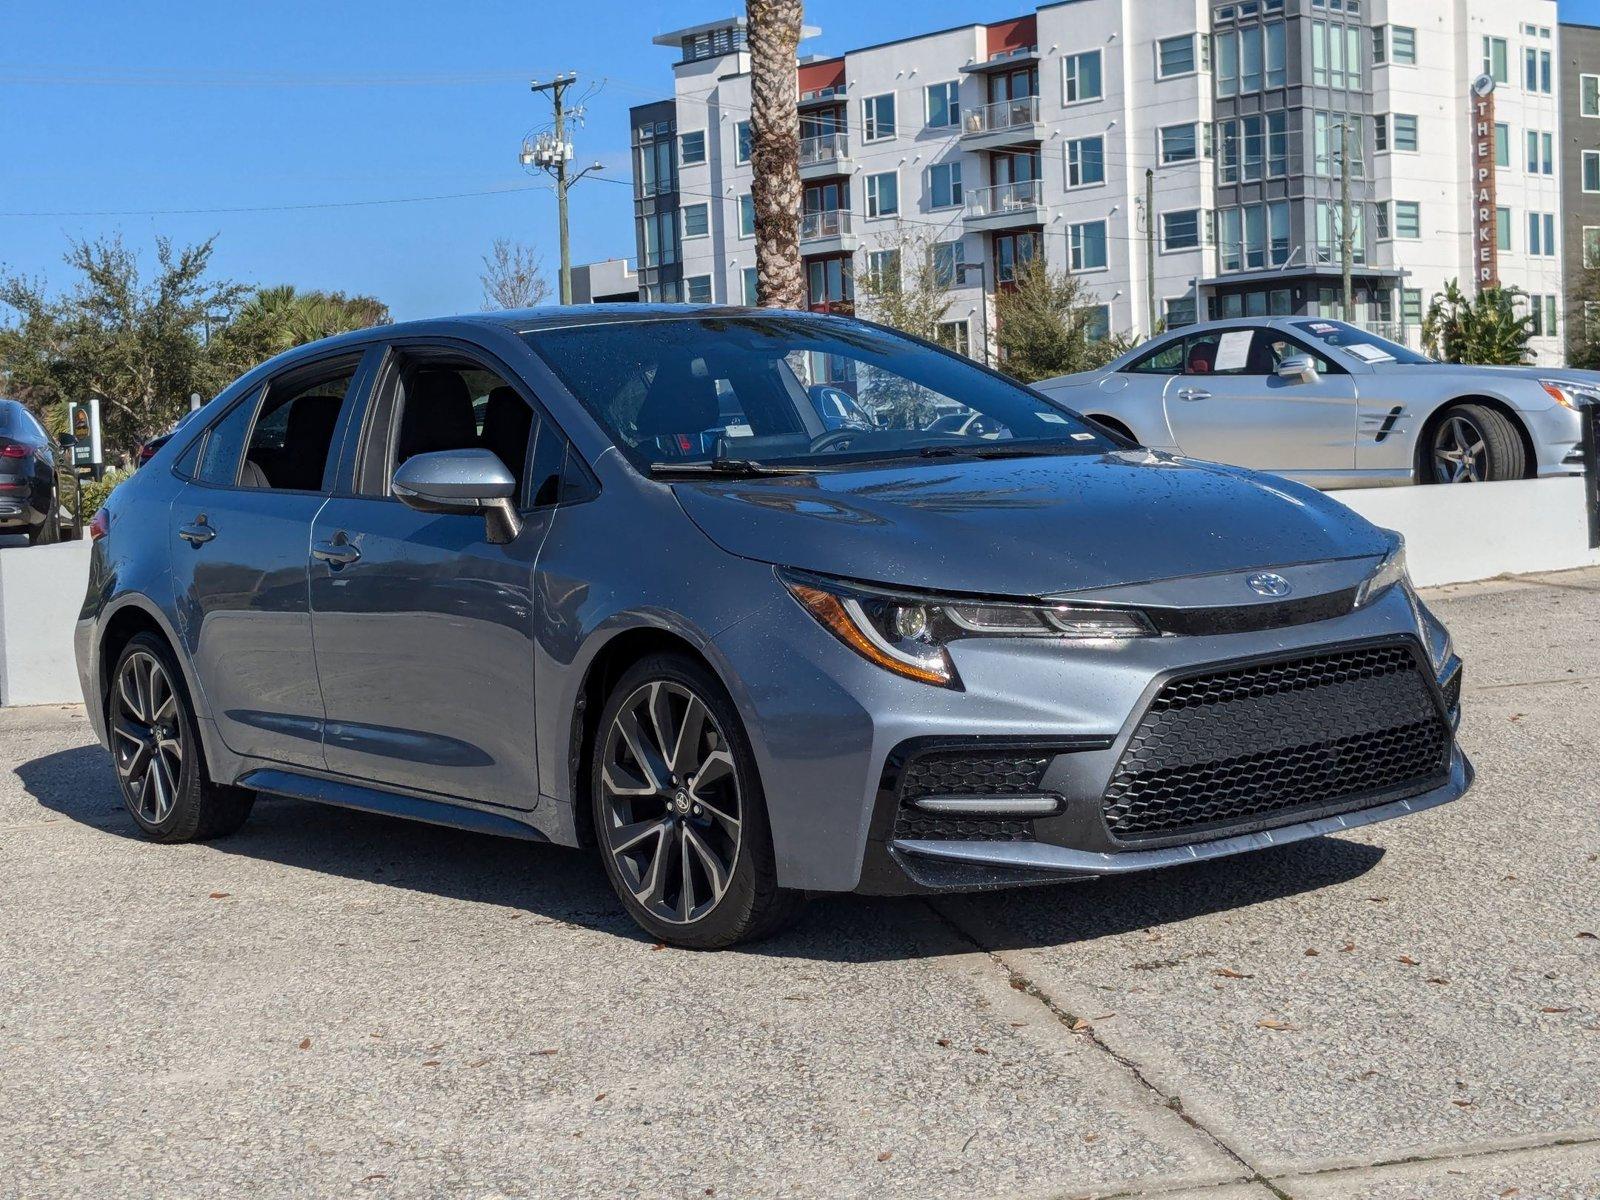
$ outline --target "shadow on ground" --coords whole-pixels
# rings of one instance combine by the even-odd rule
[[[243,831],[211,844],[219,852],[456,900],[510,907],[625,938],[645,937],[624,915],[594,854],[292,800],[264,796]],[[1178,867],[1137,876],[1029,889],[1008,903],[1011,913],[1026,912],[1026,920],[991,922],[1000,928],[986,949],[1001,950],[1043,945],[1067,945],[1293,896],[1356,878],[1373,868],[1384,852],[1376,847],[1324,837],[1232,859]],[[743,952],[759,955],[860,962],[952,951],[950,939],[907,939],[907,921],[927,913],[922,901],[846,896],[819,897],[792,930]],[[108,757],[99,746],[85,746],[43,756],[15,768],[24,788],[42,807],[107,833],[143,841],[123,808]],[[843,926],[855,927],[854,937],[823,936]]]

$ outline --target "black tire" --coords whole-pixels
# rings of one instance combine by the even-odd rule
[[[146,838],[163,843],[182,843],[220,838],[236,831],[246,822],[256,797],[254,791],[215,784],[209,778],[194,711],[181,670],[165,640],[146,631],[131,638],[119,656],[110,676],[107,716],[114,765],[125,806]],[[165,682],[158,685],[153,674],[142,688],[136,679],[153,661]],[[135,736],[141,731],[148,731],[146,739]],[[180,747],[175,754],[167,743]]]
[[[754,757],[737,710],[719,681],[697,661],[678,654],[657,654],[637,662],[617,682],[601,711],[590,759],[590,801],[599,848],[607,875],[628,914],[656,940],[688,949],[719,949],[769,936],[793,919],[804,904],[805,894],[779,887],[766,805]],[[679,749],[659,754],[653,770],[632,754],[617,722],[625,709],[637,720],[641,704],[653,709],[658,694],[666,697],[664,722],[678,721],[675,734],[641,731],[662,745],[671,739]],[[698,917],[694,914],[696,891],[715,890],[717,881],[709,869],[708,851],[733,865],[725,873],[725,888]],[[684,738],[691,698],[700,701],[707,716],[694,739]],[[643,788],[612,792],[618,775],[607,775],[612,759]],[[652,790],[654,772],[665,774],[691,761],[697,765],[694,776],[670,774],[663,787]],[[724,749],[732,770],[723,761],[703,790],[695,783]],[[625,871],[636,874],[641,891],[658,894],[654,908],[637,894]],[[648,828],[652,833],[638,836],[631,851],[618,845],[630,839],[622,830]],[[737,835],[729,834],[729,815],[736,816]],[[674,899],[672,872],[690,883],[678,883]],[[673,920],[659,914],[665,909],[678,910]]]
[[[1421,482],[1438,484],[1515,480],[1525,478],[1527,471],[1527,452],[1519,431],[1509,418],[1495,408],[1473,403],[1458,403],[1447,408],[1433,425],[1419,458],[1419,478]]]
[[[59,509],[52,504],[49,514],[39,526],[29,529],[28,540],[30,545],[53,545],[61,540]]]

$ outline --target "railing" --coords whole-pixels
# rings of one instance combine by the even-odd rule
[[[800,142],[799,163],[800,167],[847,158],[849,152],[848,137],[844,130],[805,137]]]
[[[978,217],[1003,214],[1033,208],[1042,204],[1042,180],[1029,180],[970,190],[966,197],[965,210],[967,217]]]
[[[819,211],[807,212],[802,215],[800,234],[801,240],[810,240],[846,236],[853,232],[851,211],[842,209],[831,209]]]
[[[1035,95],[996,102],[968,110],[963,114],[962,123],[963,132],[969,134],[1003,131],[1032,125],[1040,120],[1039,98]]]

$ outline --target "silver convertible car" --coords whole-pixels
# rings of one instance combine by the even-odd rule
[[[1300,484],[1138,449],[967,358],[866,323],[809,314],[626,305],[509,313],[381,327],[291,351],[232,384],[115,492],[94,519],[89,589],[76,634],[81,684],[134,823],[157,843],[220,837],[240,827],[260,793],[592,849],[629,914],[656,939],[709,948],[771,932],[813,891],[897,893],[1004,887],[1168,867],[1336,832],[1452,801],[1468,788],[1472,769],[1455,743],[1462,670],[1448,634],[1409,586],[1400,539]],[[830,428],[807,391],[824,381],[888,422]],[[958,402],[995,428],[940,427]]]
[[[1445,364],[1336,319],[1287,317],[1223,321],[1187,327],[1141,345],[1099,370],[1036,383],[1038,390],[1148,447],[1276,473],[1321,488],[1506,480],[1582,472],[1579,406],[1600,399],[1600,373],[1551,367],[1492,367]]]

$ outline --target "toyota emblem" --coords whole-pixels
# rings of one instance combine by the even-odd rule
[[[1253,574],[1245,581],[1251,590],[1264,597],[1273,598],[1280,598],[1288,595],[1292,589],[1290,583],[1283,576],[1269,572]]]

